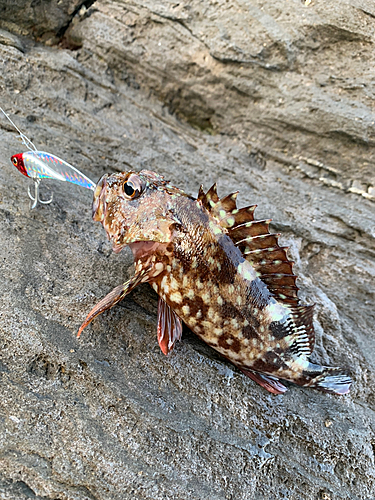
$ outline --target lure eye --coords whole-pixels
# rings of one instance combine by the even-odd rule
[[[137,175],[133,174],[126,180],[123,185],[123,191],[127,198],[132,199],[138,198],[141,194],[144,188],[144,185],[141,180]]]
[[[13,163],[16,167],[18,164],[18,162],[17,158],[14,157],[12,160]]]

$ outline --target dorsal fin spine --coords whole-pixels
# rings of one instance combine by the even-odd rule
[[[253,267],[260,279],[264,282],[275,297],[291,306],[297,307],[299,303],[297,292],[298,288],[295,283],[297,277],[293,273],[292,269],[294,262],[290,261],[286,253],[288,247],[281,247],[278,243],[279,233],[269,233],[269,225],[272,219],[254,220],[254,212],[257,205],[251,205],[238,209],[236,203],[238,191],[230,194],[221,199],[217,196],[217,187],[215,183],[205,194],[202,185],[199,190],[198,197],[202,204],[216,219],[222,228],[226,228],[229,236]]]

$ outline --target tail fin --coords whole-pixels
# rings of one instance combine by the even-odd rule
[[[311,387],[324,392],[328,393],[341,395],[349,393],[352,382],[351,378],[345,371],[340,368],[321,367],[321,373],[313,378],[309,378],[311,380],[302,385],[305,387]],[[305,371],[304,376],[308,375]]]

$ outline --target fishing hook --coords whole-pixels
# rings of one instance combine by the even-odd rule
[[[31,209],[34,209],[39,201],[42,204],[50,204],[53,200],[53,193],[50,200],[43,201],[40,197],[39,186],[40,182],[40,178],[33,178],[34,184],[34,196],[31,194],[30,189],[30,185],[28,188],[28,194],[33,203],[32,202]]]

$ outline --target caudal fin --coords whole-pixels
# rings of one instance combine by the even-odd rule
[[[302,386],[311,387],[324,392],[328,393],[341,395],[349,393],[352,382],[351,377],[343,370],[339,368],[321,367],[323,371]]]

